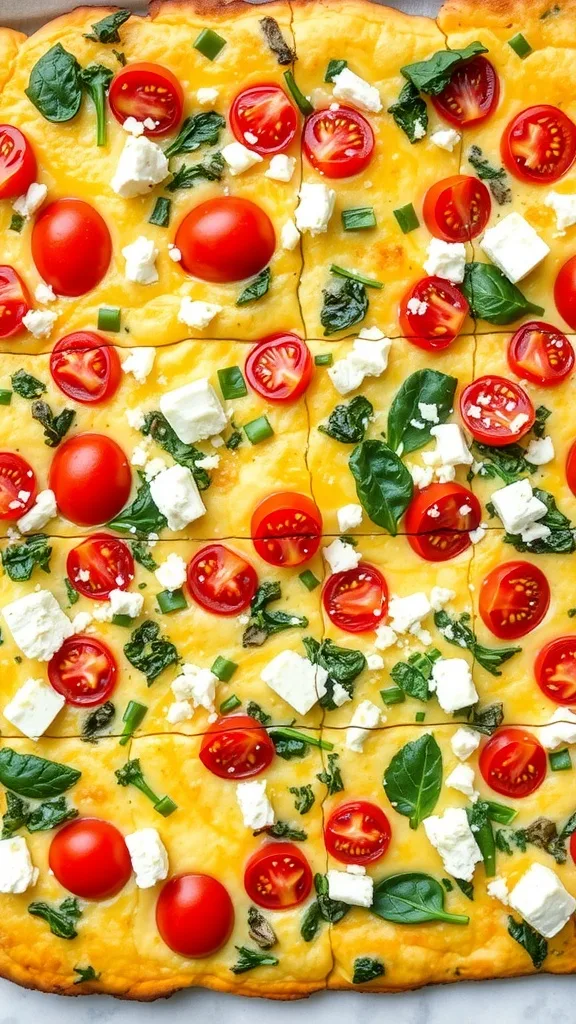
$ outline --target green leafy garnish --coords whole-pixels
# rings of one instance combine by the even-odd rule
[[[21,797],[7,790],[6,795],[6,810],[2,819],[1,839],[10,838],[24,827],[31,833],[53,829],[66,821],[74,819],[78,816],[78,810],[68,805],[65,797],[61,796],[32,807]]]
[[[355,448],[349,460],[349,466],[355,481],[358,498],[364,510],[372,522],[386,530],[394,537],[397,533],[398,523],[411,500],[413,492],[413,482],[410,473],[393,450],[384,441],[374,440],[365,440]]]
[[[177,136],[165,151],[165,156],[169,158],[180,153],[188,153],[196,151],[203,145],[214,145],[218,143],[221,130],[226,126],[225,118],[215,111],[204,111],[185,119]]]
[[[437,921],[465,925],[469,923],[469,916],[452,914],[444,910],[444,889],[436,879],[423,873],[410,872],[396,874],[383,879],[375,885],[371,912],[384,919],[399,924],[417,924],[432,921]]]
[[[96,113],[97,125],[97,146],[104,146],[106,142],[106,96],[114,73],[108,68],[102,65],[95,64],[89,66],[81,71],[80,76],[83,85],[93,101]]]
[[[328,677],[326,681],[326,692],[320,699],[319,704],[328,710],[334,710],[336,706],[333,697],[335,682],[347,691],[351,698],[354,692],[354,682],[357,677],[366,667],[366,658],[360,651],[348,648],[338,647],[331,639],[327,638],[320,643],[312,637],[303,637],[303,643],[310,661],[314,664],[318,664],[328,672]]]
[[[442,610],[434,613],[434,621],[437,628],[448,642],[461,648],[467,648],[479,664],[492,675],[497,677],[502,675],[500,667],[516,654],[521,652],[522,648],[518,646],[514,646],[499,648],[489,648],[479,644],[476,635],[469,625],[471,616],[467,613],[462,613],[459,619],[451,618],[446,611]]]
[[[489,803],[478,799],[467,811],[470,828],[475,838],[483,858],[486,877],[493,877],[496,872],[496,854],[495,839],[491,821]]]
[[[131,16],[131,12],[125,9],[121,9],[109,15],[92,25],[93,33],[87,34],[85,38],[105,44],[121,42],[118,30]]]
[[[146,414],[141,433],[145,436],[150,436],[157,445],[169,453],[175,462],[188,468],[192,473],[200,491],[206,490],[210,485],[211,481],[208,472],[196,464],[205,458],[205,454],[193,445],[181,441],[162,413],[157,410]]]
[[[359,395],[352,398],[349,402],[338,405],[331,412],[326,423],[318,427],[319,431],[344,444],[356,444],[364,440],[365,433],[373,413],[373,407],[370,401],[363,396]]]
[[[293,794],[295,798],[295,809],[302,815],[306,814],[315,803],[315,796],[310,783],[299,787],[289,787],[289,792]]]
[[[149,483],[141,476],[141,483],[133,502],[122,510],[116,518],[108,523],[108,527],[119,532],[134,532],[138,535],[147,537],[151,533],[159,533],[167,524],[165,517],[158,509],[151,496]]]
[[[352,984],[365,984],[385,974],[385,968],[383,963],[376,958],[366,956],[362,956],[354,959]]]
[[[11,375],[11,381],[14,392],[26,399],[36,399],[47,390],[46,385],[33,376],[22,369],[20,369]]]
[[[127,761],[124,766],[114,772],[117,782],[120,786],[125,787],[132,785],[141,792],[153,803],[154,809],[164,817],[168,816],[176,810],[177,806],[168,796],[160,797],[153,791],[146,781],[141,768],[140,759],[133,759]]]
[[[148,687],[152,684],[165,669],[179,660],[179,656],[175,645],[165,637],[160,636],[160,626],[152,620],[147,620],[132,632],[130,641],[123,646],[124,653],[129,662],[146,676]]]
[[[272,721],[272,716],[264,712],[260,705],[259,706],[256,702],[250,701],[247,706],[247,714],[258,721],[261,725],[266,726]]]
[[[64,580],[65,587],[69,603],[70,606],[74,605],[79,600],[79,594],[68,577],[65,577]]]
[[[19,582],[29,580],[36,565],[46,573],[50,574],[50,560],[53,548],[48,544],[48,538],[43,534],[35,534],[28,537],[21,543],[10,544],[1,551],[2,564],[7,574],[12,581]]]
[[[273,947],[278,942],[277,937],[271,925],[260,911],[255,906],[250,906],[248,910],[248,927],[250,938],[257,943],[260,948],[267,950]]]
[[[76,414],[75,410],[65,408],[65,409],[55,416],[48,404],[42,400],[33,400],[31,408],[32,417],[39,422],[44,429],[45,444],[50,448],[54,448],[58,446],[65,436],[70,428],[75,418]]]
[[[62,901],[59,907],[52,906],[44,902],[32,902],[27,909],[30,914],[41,918],[48,923],[52,934],[58,937],[69,940],[74,939],[77,935],[76,925],[83,912],[76,897],[68,897]]]
[[[242,638],[242,647],[260,647],[268,637],[293,627],[304,628],[308,625],[308,618],[290,612],[280,611],[269,611],[267,607],[270,603],[279,600],[281,596],[281,587],[279,582],[264,581],[258,588],[250,604],[250,620],[244,631]]]
[[[324,335],[328,336],[351,327],[363,320],[367,314],[369,302],[365,286],[359,282],[346,278],[333,279],[327,288],[323,290],[324,299],[320,317],[320,321],[324,329]]]
[[[396,102],[389,107],[387,112],[391,114],[399,128],[405,133],[410,143],[413,144],[425,137],[428,126],[428,113],[426,103],[420,96],[418,90],[411,82],[407,82],[403,87]]]
[[[416,829],[422,820],[432,814],[440,794],[442,784],[443,768],[441,751],[433,735],[426,734],[406,744],[394,755],[384,773],[383,783],[387,796],[396,812],[410,818],[410,828]]]
[[[507,325],[530,313],[542,315],[545,309],[530,302],[516,286],[510,282],[496,266],[486,263],[473,262],[466,265],[465,276],[461,289],[469,304],[471,315],[497,325]]]
[[[476,40],[463,49],[443,50],[434,54],[431,58],[404,66],[400,70],[403,76],[419,91],[431,95],[438,95],[448,86],[455,70],[477,55],[488,52],[487,48]]]
[[[434,648],[424,653],[417,652],[411,655],[406,662],[398,662],[390,670],[390,674],[393,681],[406,694],[426,703],[430,698],[431,694],[429,687],[429,681],[432,675],[434,662],[441,657],[440,651]]]
[[[279,65],[289,65],[295,58],[295,53],[285,40],[277,21],[273,18],[269,16],[259,19],[260,26],[269,48],[276,57]]]
[[[96,972],[92,966],[88,965],[87,967],[73,967],[74,973],[78,974],[78,978],[74,981],[74,985],[78,985],[87,982],[100,980],[101,972]]]
[[[131,545],[132,553],[135,561],[142,565],[143,567],[152,572],[158,568],[158,563],[155,561],[150,552],[150,548],[143,542],[134,541]]]
[[[207,157],[203,162],[189,166],[183,163],[166,186],[166,190],[172,193],[182,189],[190,189],[194,187],[201,181],[221,181],[225,168],[224,160],[221,153],[217,152]]]
[[[239,955],[236,963],[231,967],[231,971],[236,975],[245,973],[259,966],[277,966],[279,962],[278,958],[269,953],[256,951],[244,946],[235,946]]]
[[[327,757],[327,763],[322,771],[316,776],[320,782],[326,785],[328,796],[344,790],[344,784],[342,778],[341,771],[338,762],[340,756],[336,753],[330,753]]]
[[[336,59],[334,58],[329,60],[326,70],[324,80],[326,82],[333,82],[335,77],[343,71],[348,65],[347,59]]]
[[[510,915],[508,918],[508,931],[511,937],[524,948],[530,957],[534,967],[537,969],[541,968],[548,954],[548,941],[532,928],[527,922],[523,921],[518,922]]]
[[[115,717],[115,706],[111,701],[108,701],[95,708],[87,715],[82,724],[81,739],[86,742],[96,742],[97,735],[107,729]]]
[[[503,704],[500,702],[495,702],[491,704],[481,707],[475,706],[471,709],[469,718],[470,724],[473,728],[485,735],[492,735],[502,723],[504,718]]]
[[[67,122],[76,116],[80,109],[83,92],[80,65],[74,55],[70,53],[58,42],[39,59],[32,69],[28,86],[25,90],[26,95],[44,118],[53,123]]]
[[[436,405],[438,423],[444,423],[452,411],[457,383],[457,379],[434,369],[422,369],[414,372],[407,378],[396,393],[389,410],[387,425],[387,443],[395,453],[402,445],[402,453],[407,454],[419,449],[429,442],[431,435],[430,431],[433,424],[428,421],[423,421],[419,409],[420,404]],[[413,420],[424,423],[423,428],[417,428],[412,425]]]
[[[315,938],[322,922],[336,924],[352,909],[349,904],[331,899],[328,894],[329,890],[328,880],[325,875],[317,873],[314,878],[314,882],[317,895],[317,899],[308,907],[303,917],[301,925],[301,935],[305,942],[310,942]]]
[[[270,267],[267,267],[259,273],[242,291],[236,300],[236,306],[242,306],[254,301],[256,301],[266,295],[269,290],[271,279],[271,274]]]
[[[472,145],[468,152],[468,160],[474,169],[478,178],[487,181],[490,190],[494,198],[499,205],[503,205],[512,201],[512,192],[508,183],[508,175],[503,167],[495,167],[490,164],[488,160],[483,157],[482,150],[476,145]]]
[[[61,795],[77,783],[82,773],[74,768],[30,754],[21,754],[8,747],[0,749],[0,783],[18,795],[41,800]]]
[[[290,823],[280,820],[269,826],[263,830],[269,836],[278,839],[283,839],[298,842],[303,842],[307,840],[308,836],[304,830],[291,825]],[[260,834],[257,830],[254,835]]]

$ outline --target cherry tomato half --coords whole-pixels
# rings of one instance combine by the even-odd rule
[[[0,124],[0,199],[14,199],[25,193],[31,184],[35,181],[37,166],[34,152],[27,138],[21,130],[11,125]]]
[[[530,321],[518,329],[510,341],[508,348],[508,362],[515,375],[541,386],[556,386],[569,376],[574,368],[575,356],[573,347],[566,335],[551,325],[540,321]]]
[[[333,810],[326,824],[324,834],[325,844],[329,853],[339,861],[349,864],[355,863],[364,864],[379,860],[387,851],[391,837],[391,828],[389,820],[383,810],[372,802],[360,800],[341,804]]]
[[[249,605],[256,591],[258,582],[256,572],[252,565],[240,555],[221,544],[211,544],[199,550],[189,564],[187,572],[188,585],[192,598],[202,607],[216,615],[237,615]]]
[[[309,896],[312,885],[312,873],[308,862],[301,851],[294,844],[278,842],[264,845],[252,855],[246,866],[244,878],[244,885],[249,898],[259,906],[271,910],[283,910],[301,903]]]
[[[288,332],[265,337],[256,344],[247,357],[245,369],[249,384],[256,392],[269,401],[284,402],[293,401],[305,392],[310,382],[313,371],[313,362],[311,354],[305,342],[296,335]]]
[[[457,287],[444,279],[434,276],[421,279],[410,288],[401,301],[399,308],[399,320],[402,333],[413,344],[422,349],[429,351],[437,351],[448,347],[459,334],[469,311],[469,304]]]
[[[25,285],[19,275],[11,266],[4,265],[0,267],[0,338],[6,338],[12,336],[23,329],[22,319],[30,309],[30,297]]]
[[[521,798],[529,795],[539,788],[545,778],[547,767],[546,752],[534,735],[524,729],[508,727],[497,731],[484,746],[480,754],[479,765],[482,776],[489,787],[496,792],[510,798]]]
[[[213,774],[221,778],[234,780],[246,778],[259,774],[269,766],[275,755],[275,747],[268,733],[257,721],[248,715],[240,714],[222,717],[212,724],[203,738],[199,756],[203,765]]]
[[[116,392],[120,383],[121,371],[120,359],[116,350],[103,336],[91,331],[78,331],[61,338],[55,345],[50,358],[50,369],[53,380],[64,394],[76,401],[85,404],[98,404],[110,399]]]
[[[230,109],[230,125],[235,138],[242,144],[263,156],[279,153],[287,148],[296,133],[298,118],[296,110],[283,90],[278,85],[267,83],[243,89],[235,98]]]
[[[435,183],[426,193],[423,206],[423,215],[426,226],[432,235],[448,242],[463,242],[473,239],[483,231],[489,219],[491,208],[490,194],[486,186],[476,177],[464,175],[455,175]]]
[[[73,436],[59,446],[53,459],[49,473],[49,486],[55,493],[58,506],[63,516],[75,524],[83,526],[94,526],[110,520],[119,513],[128,500],[131,487],[131,472],[124,451],[109,437],[94,433],[85,433]]]
[[[337,110],[325,109],[319,110],[310,115],[305,122],[303,137],[303,150],[309,162],[315,169],[328,178],[335,179],[353,176],[364,170],[371,161],[374,149],[374,136],[371,126],[365,117],[355,109],[340,105]]]
[[[289,567],[299,565],[313,557],[320,545],[322,529],[322,516],[314,501],[307,496],[296,492],[286,491],[271,494],[257,505],[251,518],[251,534],[254,546],[258,554],[268,563],[276,566]]]
[[[165,883],[159,895],[156,907],[156,922],[160,935],[168,947],[183,957],[192,958],[202,958],[212,955],[228,941],[234,927],[234,909],[228,890],[216,879],[205,874],[186,873],[174,877]]]
[[[37,491],[35,474],[29,464],[17,454],[10,452],[0,452],[0,519],[7,520],[14,520],[18,519],[31,508],[34,503]]]
[[[49,848],[49,867],[62,886],[75,895],[84,899],[99,900],[107,899],[117,894],[127,884],[132,872],[131,858],[122,833],[112,823],[96,818],[82,818],[66,823],[56,834]]]
[[[87,202],[74,198],[62,198],[51,203],[42,210],[36,219],[32,232],[32,256],[39,274],[58,294],[73,297],[83,295],[97,286],[108,270],[112,252],[112,243],[106,223],[100,214]]]
[[[216,283],[239,281],[258,274],[269,262],[274,252],[276,239],[273,226],[269,217],[259,206],[245,198],[226,196],[205,201],[190,211],[181,222],[175,235],[175,245],[182,253],[181,266],[190,274],[203,280]]]
[[[332,623],[342,630],[352,633],[367,632],[375,629],[387,612],[388,602],[388,589],[385,579],[376,568],[361,561],[356,568],[330,575],[325,584],[322,596],[325,610]]]
[[[576,155],[576,127],[569,117],[558,108],[551,105],[538,105],[526,109],[515,116],[504,130],[501,141],[501,155],[506,168],[519,179],[544,184],[555,182],[565,174],[571,166]]]
[[[481,518],[481,507],[476,495],[458,483],[451,483],[434,483],[419,491],[413,498],[406,512],[405,519],[405,526],[409,543],[415,552],[425,559],[433,562],[449,560],[463,552],[471,543],[469,532],[478,528]]]
[[[66,565],[68,578],[79,593],[94,600],[107,601],[112,590],[126,590],[134,578],[134,560],[128,545],[120,539],[102,533],[90,536],[69,551]]]
[[[500,89],[498,76],[492,64],[483,55],[478,55],[456,69],[451,76],[449,84],[438,94],[430,97],[434,107],[441,116],[455,126],[462,128],[467,128],[485,121],[495,109],[498,103]]]
[[[546,576],[537,566],[525,561],[518,560],[505,563],[494,568],[485,578],[482,583],[479,600],[479,609],[482,620],[490,631],[496,636],[502,639],[516,639],[525,635],[541,623],[547,612],[550,601],[550,589]]]
[[[130,116],[141,122],[151,118],[155,123],[155,128],[145,128],[145,135],[159,136],[166,133],[176,127],[181,120],[183,107],[183,90],[176,76],[168,69],[158,64],[147,62],[135,62],[121,69],[114,77],[110,85],[109,94],[110,107],[116,120],[122,124]]]
[[[105,644],[93,637],[82,635],[73,635],[65,640],[62,646],[48,664],[48,675],[50,683],[54,689],[65,697],[67,704],[82,707],[99,705],[108,699],[116,684],[117,666],[113,654]]]
[[[518,440],[530,430],[535,420],[535,409],[528,395],[520,385],[502,377],[490,375],[477,378],[463,390],[460,399],[460,407],[461,415],[466,427],[475,439],[483,443],[497,447],[509,444]]]
[[[568,453],[566,464],[566,476],[568,485],[573,494],[576,495],[576,441],[574,441]]]
[[[572,330],[576,330],[576,255],[571,257],[563,265],[558,273],[554,286],[554,300],[558,312],[568,324]]]
[[[537,683],[544,694],[557,704],[565,706],[576,706],[576,636],[572,635],[557,638],[547,643],[541,650],[536,659],[534,669]]]

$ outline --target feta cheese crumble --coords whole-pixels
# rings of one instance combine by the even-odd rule
[[[122,369],[124,373],[131,373],[135,379],[139,384],[143,384],[151,372],[153,368],[156,356],[156,349],[152,347],[140,347],[131,349],[128,356],[122,363]]]
[[[265,177],[282,182],[287,183],[291,181],[296,165],[296,158],[280,153],[272,157],[268,168],[265,172]]]
[[[64,706],[66,702],[64,697],[41,679],[35,679],[29,678],[18,690],[4,710],[4,717],[30,739],[36,741],[44,734]]]
[[[308,232],[313,236],[327,231],[328,224],[333,213],[336,196],[335,190],[322,183],[310,183],[302,182],[299,193],[299,204],[295,212],[295,222],[299,233]]]
[[[16,644],[26,657],[48,662],[61,647],[65,639],[72,634],[72,623],[62,610],[51,592],[41,589],[3,606],[2,613],[8,628]]]
[[[466,249],[464,243],[449,243],[437,238],[432,238],[427,247],[428,258],[424,264],[424,269],[428,275],[440,277],[456,284],[463,282],[466,262]]]
[[[35,885],[39,873],[38,869],[33,867],[28,847],[25,839],[20,836],[15,836],[0,841],[0,894],[22,894],[30,887]]]
[[[501,219],[494,227],[488,229],[480,242],[480,248],[514,285],[528,275],[551,251],[548,246],[526,220],[516,211]]]
[[[530,538],[530,529],[547,514],[547,508],[544,502],[534,495],[531,483],[528,479],[522,479],[493,492],[491,500],[497,514],[500,518],[506,531],[515,535],[520,534],[525,541]],[[547,536],[549,532],[549,527],[544,527]]]
[[[439,148],[452,153],[456,145],[460,142],[461,136],[459,132],[452,128],[442,129],[444,128],[438,128],[430,136],[430,141]]]
[[[223,147],[221,154],[227,165],[232,176],[238,176],[263,160],[262,156],[254,151],[249,149],[237,140]]]
[[[156,185],[162,182],[170,174],[168,161],[160,146],[143,136],[137,137],[129,136],[126,140],[114,175],[112,179],[111,186],[114,192],[124,198],[131,198],[146,194]]]
[[[376,113],[381,112],[382,104],[378,89],[353,72],[347,66],[333,77],[333,95],[336,99],[349,102],[361,110]]]
[[[379,376],[386,370],[392,341],[376,328],[363,329],[355,340],[351,351],[343,358],[335,362],[328,370],[328,374],[337,391],[343,396],[358,389],[367,376]]]
[[[337,518],[339,530],[344,533],[361,525],[363,517],[363,510],[360,504],[352,503],[337,509]]]
[[[562,194],[555,191],[550,191],[544,199],[544,205],[552,209],[555,212],[557,229],[562,233],[567,228],[576,224],[576,194]]]
[[[329,899],[339,901],[354,906],[368,908],[372,905],[374,884],[373,879],[366,873],[366,869],[360,865],[349,865],[345,871],[333,869],[328,870],[327,875]]]
[[[160,511],[166,518],[169,529],[175,531],[182,530],[190,523],[196,520],[205,514],[206,510],[196,483],[189,468],[179,465],[174,465],[159,473],[150,483],[150,492],[152,499]]]
[[[445,658],[441,657],[434,663],[431,677],[429,681],[429,689],[436,694],[440,706],[446,713],[450,714],[475,704],[479,698],[472,677],[469,663],[461,658]]]
[[[533,863],[516,884],[509,894],[509,905],[520,914],[525,921],[546,938],[551,939],[564,927],[576,909],[576,900],[565,888],[555,872],[548,867],[539,863]]]
[[[125,836],[125,841],[128,848],[135,877],[136,886],[141,889],[151,888],[158,882],[167,878],[169,865],[167,852],[158,832],[155,828],[145,827]]]
[[[362,754],[364,743],[374,729],[380,724],[381,718],[381,714],[380,709],[369,700],[364,700],[358,706],[354,712],[348,728],[346,732],[346,749]]]
[[[207,378],[199,378],[174,390],[164,393],[159,400],[160,410],[180,440],[187,444],[193,444],[201,440],[205,440],[221,432],[227,425],[228,419],[217,394]]]
[[[275,824],[275,813],[266,792],[267,785],[266,780],[255,780],[238,783],[236,789],[236,798],[242,814],[244,825],[249,828],[258,831]]]
[[[471,881],[474,873],[475,867],[483,858],[470,827],[465,808],[447,808],[442,815],[431,816],[422,820],[427,837],[432,845],[438,852],[442,860],[445,871],[454,877],[466,881]]]
[[[445,780],[445,785],[450,788],[460,792],[466,796],[473,802],[477,801],[479,794],[474,785],[475,779],[474,769],[470,766],[465,764],[458,764]]]
[[[305,715],[326,692],[327,671],[322,667],[311,663],[309,659],[291,650],[285,650],[274,657],[262,670],[260,677],[278,696],[285,701],[300,715]]]
[[[159,252],[153,241],[140,234],[133,242],[122,248],[122,254],[126,262],[125,276],[128,281],[148,285],[157,282],[159,278],[155,263]]]
[[[451,740],[451,747],[453,752],[461,761],[465,761],[479,746],[481,737],[479,733],[468,727],[464,726],[457,729]]]
[[[361,554],[356,550],[354,546],[337,537],[331,544],[323,548],[323,555],[330,568],[331,573],[341,572],[356,568],[361,560]]]
[[[49,337],[51,334],[58,316],[57,313],[47,310],[30,309],[22,318],[22,322],[25,328],[36,338]]]
[[[173,591],[178,589],[183,586],[186,581],[187,572],[186,563],[178,554],[170,553],[164,562],[159,565],[155,572],[155,576],[158,581],[166,590]]]
[[[36,532],[42,529],[50,519],[54,518],[57,514],[57,507],[54,492],[49,489],[45,489],[37,494],[34,505],[17,521],[18,530],[23,534]]]
[[[29,219],[37,211],[44,201],[48,191],[46,184],[32,182],[28,188],[27,192],[19,197],[13,202],[12,207],[15,212],[26,219]]]
[[[209,303],[199,300],[194,300],[189,297],[184,297],[181,301],[178,316],[179,321],[187,326],[197,330],[204,330],[219,313],[222,312],[223,307],[214,303]]]

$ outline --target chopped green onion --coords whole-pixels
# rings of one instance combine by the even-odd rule
[[[324,81],[327,82],[333,82],[335,76],[339,74],[348,66],[348,62],[343,59],[330,59],[326,71]]]
[[[4,389],[0,389],[0,405],[7,406],[11,404],[12,395],[12,391]]]
[[[551,771],[564,771],[572,769],[572,763],[569,749],[565,748],[558,751],[549,752],[549,760]]]
[[[149,223],[163,227],[169,226],[171,207],[171,199],[161,196],[156,198],[153,210],[149,219]]]
[[[488,809],[488,817],[493,821],[505,825],[509,825],[517,817],[518,811],[512,808],[494,801],[485,801]]]
[[[177,804],[168,796],[163,796],[158,802],[154,804],[154,810],[164,817],[167,817],[177,810]]]
[[[259,443],[274,435],[274,431],[266,415],[263,415],[245,424],[243,428],[248,440],[254,445]]]
[[[229,682],[238,667],[238,665],[232,661],[221,656],[217,656],[211,668],[211,672],[222,682]]]
[[[393,686],[388,688],[387,688],[380,691],[380,695],[383,701],[387,705],[391,705],[403,702],[405,701],[405,692],[398,686]]]
[[[203,29],[198,36],[192,46],[199,51],[204,56],[211,61],[215,60],[223,48],[226,44],[226,40],[212,29]]]
[[[422,711],[418,711],[415,716],[415,720],[417,723],[421,723],[425,721],[426,713]]]
[[[225,400],[231,400],[243,397],[247,395],[247,387],[241,370],[239,366],[231,366],[217,371],[221,392]]]
[[[316,366],[331,366],[333,363],[333,357],[332,353],[325,353],[314,356],[314,362]]]
[[[134,732],[142,722],[148,711],[148,707],[130,699],[123,716],[124,728],[119,741],[120,745],[125,746],[131,738]]]
[[[345,269],[333,263],[330,267],[330,272],[338,276],[356,281],[368,287],[372,287],[378,289],[383,289],[383,284],[382,283],[373,279],[365,277],[356,272]]]
[[[21,232],[25,223],[25,217],[17,213],[13,213],[11,219],[9,226],[9,230],[19,233]]]
[[[320,581],[316,577],[310,570],[306,570],[299,574],[299,578],[308,591],[312,591],[320,585]]]
[[[410,203],[393,211],[395,217],[402,232],[406,234],[419,227],[419,220],[412,204]]]
[[[241,706],[242,702],[234,693],[221,703],[219,710],[220,714],[224,715],[229,713],[233,711],[237,708]]]
[[[165,614],[169,614],[188,607],[186,599],[182,587],[173,591],[165,590],[155,595],[161,612]]]
[[[335,744],[289,727],[275,727],[273,731],[275,736],[281,736],[288,739],[300,740],[300,741],[327,751],[332,751]]]
[[[134,621],[132,617],[126,614],[114,614],[111,621],[113,625],[130,628]]]
[[[293,98],[301,113],[305,116],[307,116],[313,113],[314,109],[310,101],[306,98],[297,85],[291,70],[284,71],[284,79]]]
[[[508,44],[513,50],[519,58],[524,59],[532,52],[532,48],[522,33],[518,33],[508,40]]]
[[[98,314],[98,318],[97,323],[98,329],[110,332],[119,332],[121,324],[121,310],[117,307],[104,307],[99,307]]]
[[[373,207],[358,207],[344,210],[341,213],[342,224],[345,231],[350,231],[359,230],[376,227],[377,222]]]

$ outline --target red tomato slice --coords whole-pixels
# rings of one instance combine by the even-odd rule
[[[311,354],[305,342],[296,335],[289,333],[281,333],[267,336],[256,344],[247,357],[245,369],[249,384],[256,392],[269,401],[286,402],[293,401],[304,393],[310,382],[313,371],[313,362]]]
[[[249,605],[256,591],[258,582],[256,572],[252,565],[240,555],[221,544],[211,544],[199,550],[189,564],[187,572],[188,586],[192,597],[200,606],[216,615],[237,615]]]
[[[405,517],[405,525],[410,545],[417,554],[429,561],[444,561],[452,558],[464,551],[471,543],[469,532],[478,528],[481,520],[481,507],[476,495],[458,483],[433,483],[416,494],[408,507]]]
[[[40,276],[60,295],[75,297],[86,294],[98,285],[108,270],[112,252],[111,238],[106,223],[100,214],[87,202],[74,198],[63,198],[52,202],[41,211],[35,221],[32,233],[32,256]]]
[[[145,128],[145,135],[158,136],[164,134],[176,127],[181,120],[183,107],[183,90],[176,76],[168,69],[158,64],[147,62],[135,62],[130,64],[118,72],[112,80],[109,91],[109,101],[112,112],[117,121],[123,124],[126,119],[131,116],[142,122],[150,118],[156,123],[154,128]]]
[[[55,493],[58,506],[63,516],[79,526],[93,526],[109,521],[119,513],[128,500],[131,487],[131,472],[124,452],[110,437],[94,433],[86,433],[73,436],[59,446],[53,459],[49,473],[49,486]]]
[[[554,287],[554,299],[558,312],[568,324],[572,330],[576,330],[576,255],[573,256],[564,263],[557,275]]]
[[[570,118],[557,107],[550,105],[538,105],[526,109],[515,116],[504,130],[501,141],[501,155],[506,168],[519,179],[543,184],[555,182],[565,174],[571,166],[576,155],[576,127]]]
[[[502,377],[489,375],[478,378],[464,389],[460,397],[460,407],[461,415],[466,427],[475,439],[483,443],[497,447],[509,444],[518,440],[530,430],[535,420],[535,412],[534,407],[527,393],[517,384]]]
[[[566,464],[566,476],[568,485],[573,494],[576,495],[576,441],[574,441],[568,453]]]
[[[557,704],[565,706],[576,706],[576,636],[572,635],[558,638],[547,643],[541,650],[536,659],[534,669],[537,683],[544,694]]]
[[[278,153],[287,148],[296,133],[298,118],[296,110],[285,93],[278,85],[267,83],[242,90],[233,101],[230,111],[230,125],[235,138],[242,144],[263,156]]]
[[[399,320],[402,333],[414,345],[428,351],[437,351],[448,347],[459,334],[469,311],[468,302],[456,286],[439,277],[425,277],[414,284],[404,296],[399,307]]]
[[[271,494],[258,504],[253,513],[251,523],[251,534],[254,546],[258,554],[268,563],[276,566],[289,567],[299,565],[313,557],[320,545],[322,528],[322,517],[320,511],[311,498],[296,492],[287,491]]]
[[[496,792],[510,798],[520,798],[528,796],[537,790],[544,780],[547,768],[546,752],[533,734],[521,728],[505,728],[499,730],[490,738],[481,751],[479,761],[480,771],[487,785]]]
[[[17,520],[34,505],[37,490],[35,474],[29,464],[17,454],[10,452],[0,452],[0,519],[7,520]]]
[[[84,404],[98,404],[111,398],[117,390],[120,382],[121,374],[120,360],[116,349],[108,343],[107,339],[94,332],[88,331],[78,331],[65,336],[56,343],[50,358],[50,370],[54,381],[63,393],[74,400]]]
[[[30,299],[29,294],[20,276],[11,266],[3,265],[0,269],[0,338],[9,338],[23,329],[22,319],[30,309]]]
[[[65,697],[67,704],[82,707],[99,705],[108,699],[116,684],[117,666],[113,654],[104,643],[90,636],[74,635],[65,640],[63,645],[48,663],[48,677],[53,688]]]
[[[525,324],[513,335],[508,347],[508,362],[514,373],[521,378],[541,386],[556,386],[570,375],[574,367],[575,358],[573,346],[564,334],[551,325],[540,321],[532,321]]]
[[[156,922],[160,935],[168,947],[181,956],[189,958],[202,958],[212,955],[228,941],[234,926],[234,908],[227,890],[216,878],[202,874],[187,873],[172,878],[163,885],[156,906]]]
[[[301,851],[293,843],[271,843],[263,846],[252,855],[246,866],[244,878],[244,885],[249,898],[260,907],[272,910],[284,910],[302,903],[310,893],[312,886],[312,873],[308,862]]]
[[[325,109],[316,111],[307,118],[304,128],[303,141],[303,150],[310,164],[319,172],[329,178],[336,179],[353,176],[364,170],[371,161],[375,144],[373,131],[367,119],[355,109],[340,105],[337,110]]]
[[[330,814],[324,830],[325,844],[329,854],[344,863],[350,864],[354,863],[365,864],[379,860],[387,851],[391,837],[391,827],[388,818],[382,809],[373,803],[361,800],[341,804]]]
[[[49,851],[49,866],[59,883],[70,892],[79,897],[92,900],[104,900],[116,895],[127,883],[132,873],[131,859],[123,836],[119,830],[109,822],[95,818],[80,818],[64,825],[56,834],[51,843]]]
[[[181,265],[190,274],[203,280],[216,283],[239,281],[258,274],[269,262],[274,252],[276,239],[273,226],[269,217],[259,206],[247,199],[230,196],[225,196],[203,202],[188,213],[181,222],[175,235],[175,245],[182,253]]]
[[[454,175],[438,182],[429,188],[424,198],[423,215],[426,226],[432,235],[448,242],[463,242],[473,239],[483,231],[490,217],[491,207],[490,193],[485,185],[475,177],[464,175]]]
[[[572,859],[576,864],[576,832],[573,832],[570,841],[570,851]]]
[[[27,138],[19,128],[6,124],[0,124],[0,199],[14,199],[25,193],[30,185],[35,181],[37,166],[34,152]]]
[[[457,127],[466,128],[483,122],[492,114],[498,104],[500,88],[498,76],[492,64],[483,56],[479,55],[456,69],[452,75],[449,83],[441,93],[430,97],[434,107],[441,116]]]
[[[361,561],[356,568],[332,574],[327,580],[322,594],[324,607],[332,623],[342,630],[352,633],[367,632],[375,629],[387,612],[388,602],[388,589],[385,579],[376,568]]]
[[[94,600],[107,601],[111,591],[117,589],[126,590],[134,578],[134,561],[128,545],[119,539],[103,533],[93,535],[84,540],[77,546],[69,551],[67,558],[67,575],[76,590],[81,594]]]
[[[508,640],[524,636],[541,623],[547,612],[550,601],[550,589],[546,576],[537,566],[525,561],[518,560],[499,565],[486,576],[481,587],[479,602],[479,609],[482,620],[495,636]]]
[[[203,765],[213,774],[221,778],[234,780],[246,778],[259,774],[269,766],[275,756],[275,747],[267,731],[252,717],[242,714],[224,716],[212,724],[203,738],[199,756]]]

